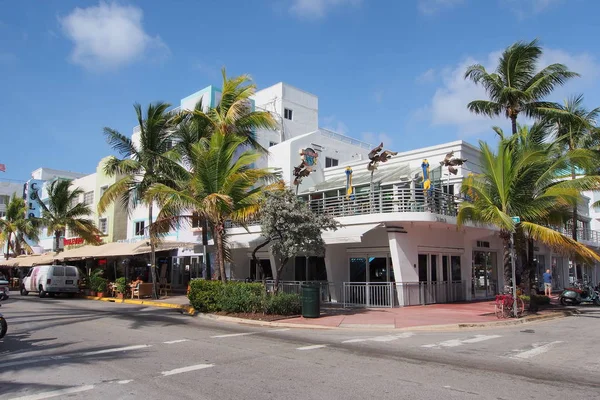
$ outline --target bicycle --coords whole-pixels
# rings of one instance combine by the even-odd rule
[[[496,296],[495,305],[495,314],[497,318],[507,318],[511,317],[518,318],[522,316],[524,312],[525,307],[524,302],[521,298],[517,298],[517,303],[516,316],[514,310],[514,297],[510,294],[502,294]]]

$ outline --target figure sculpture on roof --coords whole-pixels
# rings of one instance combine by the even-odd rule
[[[294,179],[293,183],[296,187],[296,195],[298,192],[299,186],[304,178],[309,176],[311,172],[313,172],[314,168],[317,164],[318,158],[318,153],[311,148],[307,148],[300,151],[300,155],[302,159],[301,163],[297,166],[294,167],[293,171]]]

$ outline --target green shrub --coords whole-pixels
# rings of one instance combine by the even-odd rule
[[[91,291],[101,292],[101,293],[105,291],[107,286],[107,280],[99,275],[91,275],[90,280],[89,287]]]
[[[259,283],[228,282],[223,288],[222,295],[218,304],[221,311],[232,313],[252,313],[261,312],[263,309],[263,300],[265,293],[263,285]]]
[[[116,288],[119,293],[125,293],[127,288],[127,281],[125,277],[121,277],[121,278],[116,279],[115,284],[116,282]]]
[[[296,315],[301,313],[301,297],[297,294],[280,293],[276,295],[271,295],[266,298],[265,305],[265,314],[288,315]]]
[[[220,281],[197,279],[190,281],[190,288],[188,296],[191,305],[196,309],[202,312],[215,312],[220,311],[219,303],[222,296],[223,288],[223,283]]]

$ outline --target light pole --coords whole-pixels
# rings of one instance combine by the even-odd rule
[[[515,259],[516,255],[515,248],[515,242],[514,237],[516,229],[511,234],[510,240],[511,246],[511,265],[512,281],[513,303],[513,313],[516,318],[517,316],[517,299],[516,276],[516,272]],[[513,222],[517,225],[520,224],[520,217],[512,217]]]

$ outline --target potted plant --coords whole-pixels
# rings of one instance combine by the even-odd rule
[[[125,277],[121,277],[121,278],[116,279],[116,282],[117,298],[122,299],[124,298],[127,288],[127,281]]]
[[[107,283],[106,279],[100,277],[98,280],[97,289],[97,297],[101,298],[104,297],[107,287]]]

